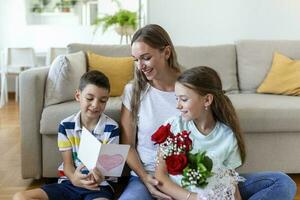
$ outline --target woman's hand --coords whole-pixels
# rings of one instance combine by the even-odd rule
[[[165,194],[158,190],[156,186],[159,184],[160,184],[158,180],[154,177],[148,174],[142,178],[142,182],[143,181],[145,185],[148,189],[152,196],[158,199],[166,199],[171,200],[173,199],[169,196]]]
[[[146,173],[141,162],[138,154],[135,147],[136,146],[135,142],[137,137],[135,129],[133,126],[132,119],[133,119],[132,112],[127,109],[124,105],[122,105],[121,110],[120,124],[122,136],[122,144],[128,144],[131,146],[128,153],[127,159],[127,163],[130,168],[139,176],[153,197],[154,197],[158,199],[172,199],[172,198],[163,193],[158,190],[156,186],[159,184],[159,181],[157,180],[152,176]]]
[[[81,169],[85,167],[82,165],[78,167],[77,167],[71,179],[70,179],[73,185],[79,187],[85,188],[91,190],[99,190],[99,188],[98,184],[95,180],[95,179],[92,174],[93,173],[86,175],[88,174],[83,174],[81,173]]]

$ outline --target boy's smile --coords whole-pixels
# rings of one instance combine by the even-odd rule
[[[87,126],[92,124],[96,125],[97,121],[98,122],[99,118],[104,110],[107,102],[109,98],[109,92],[107,89],[91,84],[89,84],[85,86],[85,88],[81,91],[76,91],[75,99],[80,102],[81,118],[83,125]]]

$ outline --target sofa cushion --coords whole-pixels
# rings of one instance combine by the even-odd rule
[[[275,51],[279,52],[293,59],[300,60],[300,41],[291,41],[277,40],[273,41],[247,40],[238,41],[236,47],[237,53],[239,86],[242,92],[255,92],[257,88],[262,82],[270,69],[271,68],[273,55]]]
[[[112,57],[104,56],[91,52],[87,52],[88,64],[88,70],[96,70],[100,71],[106,75],[109,79],[111,87],[110,90],[110,96],[114,97],[115,96],[121,96],[123,92],[123,90],[125,86],[129,81],[133,79],[133,69],[134,71],[133,58],[131,57]]]
[[[276,52],[274,55],[272,66],[265,79],[262,84],[258,87],[257,92],[260,93],[268,93],[275,94],[292,95],[299,96],[300,94],[300,61],[298,60],[292,60],[289,58],[281,54]]]
[[[63,103],[49,106],[43,109],[43,110],[40,123],[40,133],[43,134],[57,134],[60,121],[73,114],[79,111],[79,103],[76,101],[69,101]],[[106,114],[110,117],[119,122],[120,117],[121,103],[121,97],[110,97],[109,100],[106,105],[106,110],[103,112]]]
[[[238,90],[237,73],[236,68],[236,51],[234,45],[216,45],[218,46],[194,47],[180,46],[176,47],[176,50],[179,62],[183,67],[185,69],[197,66],[208,66],[216,70],[220,76],[223,84],[223,90],[228,91],[233,91]]]
[[[85,56],[83,52],[79,52],[71,54],[58,56],[53,62],[50,67],[46,83],[45,94],[45,99],[44,103],[46,107],[47,106],[67,101],[75,99],[74,98],[75,91],[78,87],[80,78],[86,71],[86,63]]]
[[[236,110],[239,117],[242,129],[245,132],[263,132],[267,133],[280,132],[299,132],[300,130],[299,115],[300,117],[300,98],[295,96],[289,96],[266,94],[230,94],[228,95],[232,102]]]

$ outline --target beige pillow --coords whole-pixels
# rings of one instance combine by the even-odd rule
[[[75,92],[78,87],[80,78],[86,71],[86,60],[84,52],[81,51],[76,53],[71,54],[63,55],[56,57],[52,64],[51,64],[46,83],[45,96],[45,106],[47,106],[60,103],[71,100],[74,100],[74,96]]]
[[[262,84],[258,87],[257,92],[260,93],[268,93],[275,94],[292,95],[299,96],[300,94],[300,60],[293,60],[279,53],[275,52],[274,55],[273,62],[271,68]]]
[[[133,62],[133,58],[131,57],[109,57],[100,55],[90,52],[87,53],[89,70],[97,70],[103,72],[109,79],[111,87],[110,96],[121,96],[123,92],[125,86],[129,81],[133,79],[133,68],[134,70]]]

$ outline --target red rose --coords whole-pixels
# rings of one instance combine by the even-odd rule
[[[192,132],[189,131],[189,132],[185,130],[183,130],[181,134],[184,138],[190,136],[188,135]]]
[[[183,147],[185,144],[185,152],[187,152],[191,150],[192,146],[192,141],[189,137],[190,132],[188,132],[184,130],[184,132],[183,130],[180,134],[179,132],[176,137],[177,137],[177,146],[179,147]]]
[[[171,125],[169,123],[165,126],[163,125],[159,127],[157,131],[151,136],[151,140],[157,144],[163,143],[169,135],[171,135],[170,129]]]
[[[182,174],[183,170],[187,165],[188,164],[186,155],[182,153],[178,155],[173,154],[173,155],[167,157],[166,160],[167,169],[169,174],[174,175]]]
[[[186,151],[188,152],[189,151],[192,149],[192,141],[188,136],[185,140]]]
[[[178,147],[182,147],[185,143],[185,139],[184,141],[185,137],[184,139],[180,134],[177,134],[176,137],[177,145]]]

